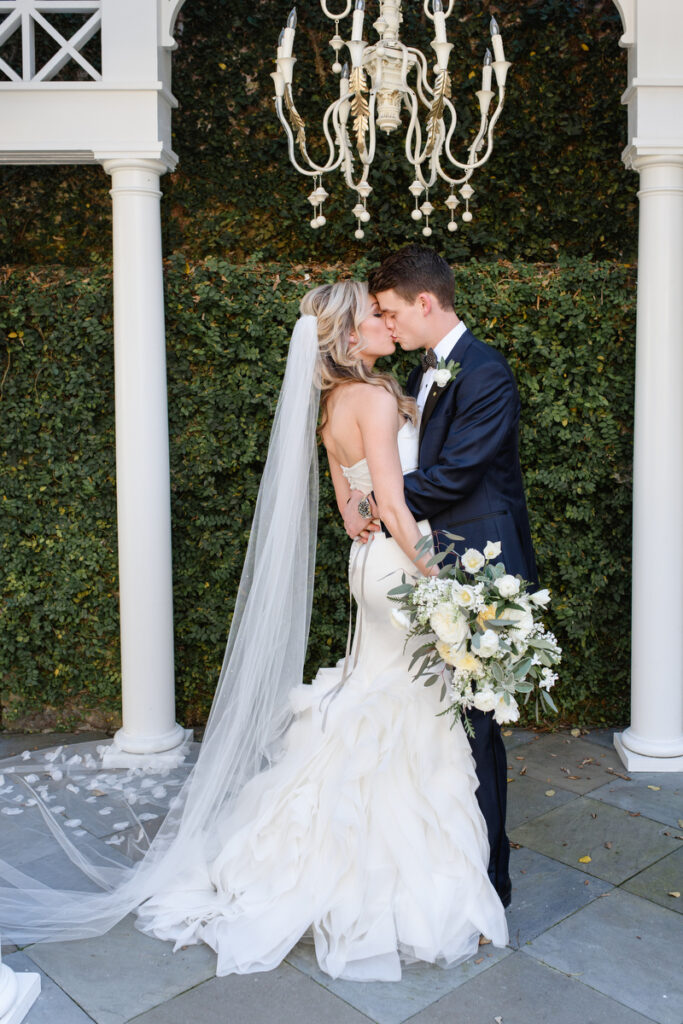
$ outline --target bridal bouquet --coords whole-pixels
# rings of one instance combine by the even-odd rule
[[[501,543],[488,542],[483,553],[472,548],[442,567],[437,577],[422,577],[413,583],[405,579],[387,595],[398,604],[391,614],[394,624],[411,638],[424,635],[428,640],[414,651],[411,668],[422,659],[414,678],[430,686],[442,681],[441,699],[449,702],[445,712],[461,718],[468,734],[473,735],[472,725],[463,712],[474,707],[486,712],[492,711],[498,724],[510,723],[519,720],[518,696],[522,693],[525,705],[534,694],[537,714],[540,701],[545,710],[558,711],[549,692],[557,680],[555,668],[561,659],[561,650],[554,635],[545,629],[541,620],[542,610],[550,601],[547,589],[530,593],[522,577],[509,575],[501,562],[491,563],[501,555]],[[417,558],[425,554],[433,540],[428,535],[416,546]],[[433,557],[432,564],[441,564],[455,550],[452,542],[445,551]]]

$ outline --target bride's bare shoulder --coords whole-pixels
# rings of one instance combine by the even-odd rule
[[[363,382],[355,382],[336,389],[332,398],[336,399],[335,406],[341,410],[365,413],[370,412],[376,412],[381,413],[390,410],[397,410],[397,399],[392,393],[383,387]]]

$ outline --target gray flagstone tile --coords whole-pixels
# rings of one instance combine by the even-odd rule
[[[548,784],[546,788],[561,788],[581,795],[603,785],[612,778],[607,768],[623,773],[623,768],[615,750],[589,743],[580,738],[574,738],[564,733],[549,734],[513,752],[513,759],[508,758],[508,764],[514,765],[521,764],[527,766],[527,775]],[[525,762],[514,761],[514,754],[525,755]]]
[[[23,1024],[92,1024],[92,1019],[54,982],[24,953],[19,952],[3,958],[3,961],[17,973],[27,972],[41,974],[41,993],[24,1019]]]
[[[512,903],[507,912],[510,945],[518,947],[529,941],[584,905],[613,888],[609,883],[597,878],[587,878],[584,873],[529,849],[511,850],[510,872],[512,883]]]
[[[614,889],[534,940],[526,949],[535,958],[565,973],[579,977],[582,982],[661,1024],[679,1024],[683,1018],[683,973],[680,969],[680,952],[683,947],[683,918],[621,889]]]
[[[605,785],[591,792],[590,797],[622,808],[629,811],[639,812],[649,818],[672,826],[679,832],[683,832],[683,826],[678,825],[679,819],[683,821],[683,773],[633,773],[628,780],[615,778]],[[621,773],[628,775],[624,768]]]
[[[496,963],[510,954],[510,949],[498,949],[492,946],[481,947],[479,953],[454,969],[444,969],[425,963],[415,964],[404,967],[401,982],[355,982],[331,979],[318,968],[313,945],[302,941],[286,958],[287,962],[308,975],[317,982],[366,1015],[377,1024],[400,1024],[434,1002],[442,996],[483,971],[487,971]]]
[[[618,1002],[551,968],[537,962],[523,952],[518,952],[497,964],[490,970],[440,1000],[428,1009],[412,1018],[409,1024],[491,1024],[498,1019],[504,1024],[583,1024],[650,1024],[650,1018],[630,1010]]]
[[[633,817],[628,812],[585,797],[581,797],[510,831],[511,840],[587,873],[617,884],[644,869],[675,849],[678,845],[675,839],[664,834],[666,827],[642,816]],[[582,857],[590,857],[590,861],[580,862]]]
[[[514,766],[508,773],[506,826],[508,831],[565,803],[577,799],[577,795],[560,788],[554,789],[547,784],[527,775],[520,776],[519,772],[524,766],[524,762],[512,760],[508,756],[508,763]],[[552,789],[551,796],[546,795]],[[522,752],[527,748],[521,747]],[[516,752],[511,755],[514,759]]]
[[[614,749],[614,735],[623,731],[627,726],[623,726],[618,728],[594,729],[591,730],[581,737],[585,741],[597,744],[610,749]]]
[[[368,1018],[291,966],[283,964],[271,972],[215,978],[133,1019],[134,1024],[187,1024],[191,1022],[220,1022],[224,1024],[309,1024],[368,1024]]]
[[[503,741],[507,750],[512,750],[519,746],[536,740],[539,735],[530,730],[519,728],[507,727],[503,727],[502,731]]]
[[[123,1024],[132,1017],[140,1014],[207,980],[215,974],[216,955],[205,945],[192,946],[173,953],[171,944],[144,935],[135,929],[132,917],[128,917],[102,936],[86,940],[40,944],[29,947],[24,951],[37,964],[87,1012],[97,1024]]]
[[[683,915],[683,844],[679,844],[680,848],[657,862],[650,867],[626,881],[621,887],[626,890]],[[670,896],[669,892],[678,892],[680,897]]]

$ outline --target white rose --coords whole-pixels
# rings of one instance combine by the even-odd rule
[[[495,654],[498,649],[498,638],[496,632],[487,628],[479,638],[479,646],[477,650],[479,657],[488,658]]]
[[[439,387],[444,387],[451,381],[451,374],[450,369],[445,368],[435,370],[433,381]]]
[[[520,716],[519,707],[514,697],[509,696],[509,703],[505,702],[505,697],[501,695],[494,709],[494,716],[497,723],[501,725],[517,721]]]
[[[533,614],[529,608],[515,609],[513,608],[505,610],[504,615],[505,620],[513,622],[515,626],[510,630],[518,637],[529,632],[532,628],[534,624]]]
[[[467,624],[460,610],[455,604],[448,602],[443,602],[436,607],[430,617],[430,626],[440,640],[449,644],[459,646],[464,641],[468,634]]]
[[[514,576],[507,574],[497,579],[495,585],[502,598],[509,598],[513,597],[519,592],[520,586],[520,581]]]
[[[501,549],[502,547],[501,542],[494,542],[488,541],[484,549],[483,554],[488,561],[498,557],[501,553]]]
[[[393,608],[391,612],[391,624],[398,630],[405,633],[411,628],[411,623],[409,615],[402,609],[398,608]]]
[[[481,552],[473,548],[471,548],[466,550],[462,556],[461,561],[463,568],[470,573],[476,573],[485,563],[485,559]]]
[[[550,601],[550,594],[548,589],[541,589],[530,595],[530,600],[536,605],[540,607],[546,606]]]
[[[494,710],[498,702],[498,697],[492,689],[488,688],[484,688],[476,692],[474,696],[474,706],[483,712],[489,712]]]
[[[477,603],[477,595],[472,587],[465,585],[455,585],[453,592],[453,599],[461,608],[471,608]]]

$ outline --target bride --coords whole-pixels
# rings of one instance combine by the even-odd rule
[[[477,782],[469,744],[461,726],[442,716],[437,690],[411,681],[411,647],[392,625],[388,592],[404,574],[431,573],[426,556],[415,562],[415,546],[430,524],[413,520],[403,498],[402,474],[417,467],[416,403],[402,394],[393,376],[373,370],[375,361],[395,349],[377,304],[362,283],[346,281],[316,288],[304,297],[292,340],[222,672],[198,762],[146,856],[131,869],[93,863],[50,823],[63,848],[106,893],[48,891],[2,861],[0,870],[15,888],[0,890],[0,932],[17,941],[79,937],[104,931],[131,909],[137,911],[139,929],[180,946],[202,941],[217,951],[217,975],[274,969],[303,936],[312,935],[320,968],[333,977],[357,980],[399,980],[403,963],[419,960],[451,967],[475,953],[481,933],[501,947],[508,941],[504,910],[487,874],[488,854],[485,825],[475,795]],[[340,512],[354,489],[373,491],[384,527],[367,545],[352,542],[349,561],[349,585],[357,606],[355,633],[342,663],[319,671],[311,686],[301,684],[313,591],[317,490],[316,426],[320,404],[322,437]]]

